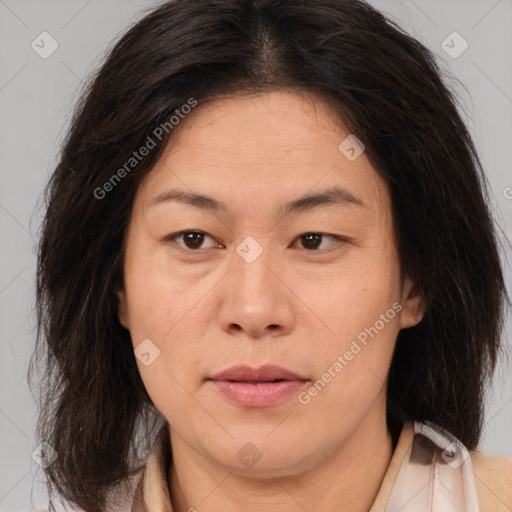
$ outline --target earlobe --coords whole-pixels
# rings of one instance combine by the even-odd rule
[[[119,303],[118,306],[118,318],[121,325],[127,329],[129,329],[129,324],[128,319],[126,299],[126,295],[124,291],[118,291],[117,294]]]
[[[412,282],[410,278],[406,278],[403,290],[403,309],[401,313],[401,328],[406,328],[411,327],[420,323],[424,315],[426,308],[426,303],[424,298],[417,286]]]

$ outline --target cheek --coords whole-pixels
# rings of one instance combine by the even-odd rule
[[[298,398],[303,414],[313,417],[332,432],[338,432],[340,425],[355,425],[360,423],[379,397],[385,396],[387,376],[395,344],[397,330],[392,320],[379,331],[371,329],[364,330],[353,329],[354,335],[344,333],[337,343],[326,345],[315,351],[317,362],[315,366],[318,370],[314,381]],[[362,332],[364,336],[357,337]]]
[[[154,361],[150,366],[141,366],[138,361],[139,372],[145,388],[155,407],[168,419],[173,423],[182,416],[187,417],[190,413],[199,414],[195,409],[197,403],[192,397],[194,390],[192,389],[193,383],[187,379],[187,375],[191,372],[177,370],[181,369],[185,370],[182,363],[175,368],[171,365],[167,356],[162,352],[159,358]]]
[[[163,280],[153,279],[146,281],[143,287],[131,304],[130,315],[137,320],[130,332],[134,348],[145,339],[150,339],[158,348],[159,354],[158,363],[182,381],[189,380],[191,375],[189,369],[195,365],[196,370],[200,361],[199,352],[199,343],[204,337],[205,328],[198,316],[200,314],[201,296],[199,292],[183,293],[181,287]],[[147,367],[141,366],[140,370],[144,371]]]
[[[200,361],[200,353],[194,349],[196,340],[200,338],[197,314],[201,296],[205,294],[207,290],[188,288],[183,280],[174,278],[170,280],[168,272],[160,263],[141,253],[139,259],[132,253],[132,259],[127,261],[125,274],[127,295],[128,313],[130,320],[130,334],[135,354],[149,352],[152,358],[158,353],[150,365],[143,364],[144,358],[136,358],[138,369],[145,387],[155,406],[163,412],[170,407],[174,410],[191,407],[189,396],[184,390],[192,392],[197,383],[197,371]],[[148,346],[143,351],[142,346]]]
[[[196,340],[201,339],[200,334],[194,331],[197,327],[193,308],[187,300],[176,299],[175,290],[147,280],[142,291],[132,303],[132,313],[136,313],[138,321],[130,332],[135,354],[143,352],[140,348],[144,343],[148,345],[150,353],[158,354],[150,365],[145,365],[138,356],[136,360],[140,375],[146,389],[156,408],[168,418],[175,418],[185,411],[192,412],[196,404],[191,397],[198,389],[200,382],[198,371],[202,361]]]
[[[135,248],[125,262],[125,277],[128,301],[128,311],[131,321],[131,335],[143,331],[145,336],[151,336],[161,341],[173,335],[179,323],[191,313],[194,314],[194,310],[207,291],[206,284],[197,279],[192,279],[169,266],[170,259],[162,249],[155,250],[142,244]]]
[[[361,256],[336,270],[322,284],[322,293],[318,294],[313,288],[309,300],[315,312],[326,327],[322,329],[323,335],[319,340],[317,331],[315,350],[317,378],[320,379],[318,396],[322,395],[324,400],[338,403],[342,402],[349,407],[361,407],[363,403],[373,400],[385,383],[396,340],[400,327],[400,313],[401,309],[397,267],[380,258],[374,257],[369,251],[365,256]]]
[[[346,259],[326,276],[317,275],[315,279],[304,279],[302,288],[304,300],[325,324],[328,337],[339,348],[350,344],[350,340],[378,323],[377,330],[382,331],[396,330],[399,324],[398,307],[393,308],[393,304],[400,299],[399,273],[393,264],[389,263],[391,259],[382,260],[373,257],[369,250],[367,254],[354,251],[353,257]]]

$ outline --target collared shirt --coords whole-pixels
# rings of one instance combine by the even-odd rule
[[[451,434],[431,423],[416,422],[404,422],[399,439],[373,504],[368,512],[512,512],[512,459],[467,451]],[[167,423],[159,430],[142,475],[136,486],[130,512],[173,512],[168,481],[171,456],[168,439],[169,432]]]

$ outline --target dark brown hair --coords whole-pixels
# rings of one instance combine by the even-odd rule
[[[346,127],[365,143],[367,157],[389,185],[402,273],[411,277],[428,304],[422,322],[399,333],[388,382],[388,425],[394,432],[403,419],[429,420],[451,432],[472,450],[481,435],[485,391],[498,359],[505,307],[510,302],[505,289],[496,233],[489,207],[488,187],[474,144],[458,111],[459,103],[446,84],[431,52],[392,21],[364,2],[353,0],[183,0],[167,2],[147,14],[120,38],[80,98],[56,168],[45,191],[46,212],[41,233],[37,273],[38,336],[33,358],[43,366],[38,437],[55,448],[59,457],[45,470],[50,488],[88,512],[107,510],[107,492],[142,465],[134,449],[146,440],[157,412],[140,379],[129,334],[118,322],[116,290],[123,288],[123,243],[135,193],[140,182],[156,162],[172,131],[157,139],[154,131],[192,98],[200,105],[220,95],[261,92],[276,89],[310,93],[327,100]],[[156,146],[118,181],[111,178],[151,136]]]

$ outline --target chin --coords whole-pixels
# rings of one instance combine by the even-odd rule
[[[216,445],[210,453],[211,456],[234,472],[243,475],[268,479],[269,473],[273,476],[281,476],[292,475],[304,469],[311,463],[312,454],[302,454],[297,451],[297,446],[301,446],[300,440],[295,440],[289,437],[285,440],[268,434],[269,430],[265,428],[265,432],[260,432],[254,435],[247,434],[231,440],[224,446]]]

